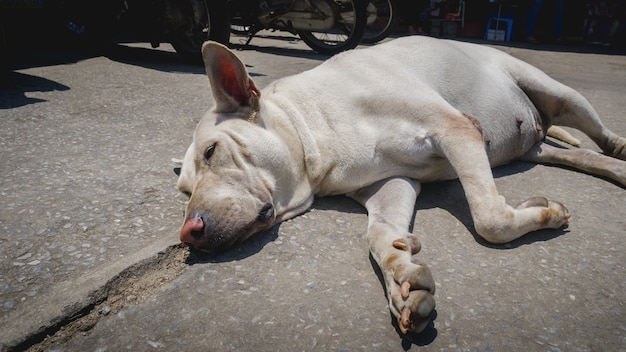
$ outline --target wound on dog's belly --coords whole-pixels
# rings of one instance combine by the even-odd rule
[[[475,118],[467,114],[463,113],[461,114],[472,122],[472,123],[480,133],[486,145],[489,145],[491,142],[491,140],[487,133],[483,130],[481,125],[479,121]]]

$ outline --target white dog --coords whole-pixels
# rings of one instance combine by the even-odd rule
[[[468,200],[476,232],[490,243],[506,243],[534,230],[565,226],[571,216],[562,204],[538,196],[512,207],[498,194],[490,168],[515,160],[564,165],[609,178],[626,186],[626,140],[605,128],[589,102],[574,90],[555,81],[539,70],[498,50],[483,46],[416,36],[399,39],[367,49],[349,51],[336,56],[314,69],[276,81],[261,91],[254,84],[241,61],[226,47],[214,42],[205,42],[202,52],[216,105],[199,123],[183,162],[177,187],[190,196],[180,237],[181,241],[202,250],[219,251],[243,241],[250,236],[307,210],[316,196],[347,194],[365,206],[370,217],[367,232],[371,253],[383,272],[391,310],[402,332],[424,330],[435,308],[433,279],[427,266],[411,261],[420,248],[419,241],[408,230],[421,183],[459,178]],[[553,124],[577,128],[594,140],[607,155],[588,150],[556,148],[543,142],[549,127]]]

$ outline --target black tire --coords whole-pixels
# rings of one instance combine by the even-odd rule
[[[183,33],[176,38],[171,43],[177,53],[187,60],[194,62],[202,62],[201,52],[202,44],[209,39],[227,45],[229,44],[230,36],[230,19],[227,7],[227,0],[203,0],[195,3],[203,5],[204,9],[200,8],[200,10],[196,16],[192,16],[193,22],[190,27],[191,29],[185,33]]]
[[[398,5],[396,0],[371,0],[368,9],[368,20],[362,40],[363,43],[373,44],[385,38],[397,27],[399,20],[399,12]]]
[[[328,55],[333,55],[343,51],[355,48],[360,42],[362,38],[367,20],[366,8],[367,0],[329,0],[334,2],[341,10],[342,15],[331,30],[324,32],[296,31],[297,33],[305,43],[315,51],[321,54]]]

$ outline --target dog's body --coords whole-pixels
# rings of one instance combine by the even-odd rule
[[[626,186],[626,161],[626,141],[604,127],[592,107],[580,94],[550,78],[539,70],[495,49],[471,44],[420,37],[411,37],[341,54],[312,70],[276,81],[259,93],[240,60],[225,47],[209,41],[202,49],[216,105],[199,123],[184,159],[178,186],[180,190],[191,195],[180,240],[198,248],[213,251],[228,247],[308,209],[315,195],[347,194],[363,204],[369,212],[368,236],[371,253],[383,271],[392,313],[397,317],[402,332],[423,330],[434,309],[434,282],[427,266],[413,263],[411,256],[421,250],[417,237],[407,232],[421,183],[459,178],[467,196],[476,232],[490,242],[504,243],[541,228],[557,228],[567,224],[569,214],[563,205],[538,196],[515,207],[509,206],[497,192],[490,168],[516,159],[565,165],[610,178]],[[552,124],[575,127],[589,135],[609,156],[586,150],[556,148],[543,142],[547,130]]]

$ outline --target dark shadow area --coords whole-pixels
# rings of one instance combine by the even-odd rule
[[[49,44],[15,53],[8,58],[1,73],[3,85],[11,83],[10,71],[37,67],[58,65],[74,63],[88,59],[103,56],[117,62],[138,66],[165,72],[179,72],[204,74],[204,68],[200,62],[192,63],[172,51],[124,45],[128,42],[94,43],[90,44],[82,43],[74,40],[64,41],[56,41],[57,45],[53,46]],[[522,42],[497,42],[480,39],[459,37],[454,40],[480,44],[545,51],[587,53],[611,55],[626,55],[626,48],[585,45],[559,45],[553,44],[534,45]],[[259,46],[254,45],[254,38],[250,45],[237,44],[238,40],[235,36],[231,41],[230,47],[236,51],[243,51],[252,50],[264,53],[296,58],[302,58],[320,61],[326,61],[330,56],[318,54],[314,51],[294,48]],[[291,41],[299,39],[293,37],[271,36],[267,35],[262,38],[280,41]],[[259,73],[251,73],[252,77],[260,75]],[[393,37],[400,37],[405,35],[393,35]]]
[[[142,47],[129,46],[121,42],[114,45],[110,45],[103,53],[104,56],[113,61],[126,64],[155,70],[163,72],[175,72],[188,73],[205,74],[204,66],[199,63],[192,63],[185,60],[179,55],[172,51]]]
[[[247,45],[245,45],[245,37],[241,37],[231,36],[229,48],[236,50],[252,50],[264,53],[289,57],[310,59],[320,61],[325,61],[332,56],[319,54],[310,49],[288,48],[280,47],[258,46],[254,44],[254,39]],[[274,35],[258,35],[254,37],[275,40],[285,42],[290,42],[299,41],[299,38],[282,36],[279,34]]]
[[[344,213],[361,214],[367,214],[366,209],[354,200],[348,197],[343,195],[337,196],[331,196],[316,198],[311,208],[322,210],[334,210],[339,211]]]
[[[25,105],[37,103],[45,101],[44,99],[28,97],[26,93],[33,92],[65,91],[71,88],[54,81],[39,77],[22,73],[14,72],[7,72],[2,78],[0,82],[0,109],[8,109],[20,107]]]
[[[89,43],[77,41],[61,42],[56,47],[44,46],[38,49],[32,49],[11,58],[7,65],[8,70],[17,70],[37,67],[70,64],[97,57],[106,57],[114,61],[148,68],[166,72],[205,72],[202,65],[190,63],[174,52],[164,50],[127,46],[127,42],[107,42]]]
[[[51,66],[75,63],[90,58],[101,56],[101,52],[92,48],[84,47],[75,47],[61,42],[58,46],[52,47],[48,45],[38,47],[23,51],[18,52],[7,58],[6,68],[9,70],[17,70],[38,67]]]
[[[546,229],[532,232],[506,244],[499,245],[490,243],[484,240],[475,230],[468,203],[463,189],[459,179],[449,181],[425,184],[417,200],[415,210],[417,212],[422,209],[440,208],[446,211],[452,215],[462,223],[472,235],[477,243],[490,248],[499,249],[513,249],[525,245],[538,242],[543,242],[558,237],[567,233],[566,228],[554,229]],[[536,166],[536,164],[525,162],[513,162],[506,165],[494,168],[492,171],[495,178],[502,177],[525,172]],[[419,228],[419,224],[414,225]],[[528,195],[529,198],[534,195]]]
[[[258,253],[269,243],[277,239],[280,226],[280,223],[270,229],[256,234],[245,241],[241,244],[227,250],[225,252],[214,254],[207,253],[190,248],[190,254],[186,260],[185,263],[189,265],[213,263],[218,263],[238,261]]]
[[[0,91],[3,95],[0,99],[0,109],[7,109],[43,101],[39,99],[27,97],[24,93],[34,91],[68,90],[70,88],[61,84],[14,71],[36,67],[70,64],[98,57],[105,57],[116,62],[146,68],[163,72],[175,72],[205,75],[205,67],[199,63],[191,63],[172,51],[125,45],[126,43],[116,43],[104,44],[89,46],[82,46],[60,45],[54,48],[44,47],[40,49],[21,54],[8,63],[5,68],[0,68]],[[260,47],[231,45],[234,50],[255,50],[266,53],[284,56],[298,57],[323,61],[326,57],[310,51],[272,47]],[[252,65],[246,65],[251,77],[266,76],[262,72],[254,72]]]
[[[6,59],[3,70],[10,71],[37,67],[59,65],[75,63],[80,61],[103,56],[117,62],[156,70],[164,72],[205,73],[204,67],[200,61],[192,62],[183,58],[175,52],[161,49],[125,45],[133,42],[121,41],[116,41],[93,43],[88,43],[75,40],[69,40],[65,42],[59,41],[56,46],[46,45],[17,52]],[[264,53],[297,58],[303,58],[321,61],[327,60],[330,56],[320,55],[311,50],[304,50],[296,48],[266,47],[236,44],[231,40],[230,48],[236,51],[253,50]],[[271,39],[282,40],[281,37],[267,37]]]
[[[415,333],[409,332],[406,334],[402,334],[399,329],[397,320],[392,317],[392,324],[402,339],[402,349],[405,351],[409,351],[412,345],[421,346],[427,346],[434,342],[438,335],[438,331],[435,326],[435,322],[438,316],[436,308],[430,322],[426,328],[421,332],[417,334]]]
[[[423,184],[421,193],[418,196],[415,207],[416,214],[421,210],[440,208],[447,211],[462,223],[473,235],[478,236],[473,229],[473,221],[471,217],[470,210],[461,183],[456,179],[451,181]],[[420,223],[413,225],[419,230]]]
[[[606,54],[613,55],[626,55],[626,27],[625,18],[626,3],[622,0],[594,1],[532,1],[526,0],[486,1],[464,1],[462,23],[456,18],[456,25],[443,15],[448,11],[420,12],[420,16],[415,16],[420,9],[416,3],[406,0],[400,0],[400,23],[393,36],[409,35],[415,32],[423,32],[429,35],[498,46],[514,47],[545,51]],[[443,6],[456,6],[457,1],[451,0],[441,2]],[[427,2],[424,6],[428,8],[441,7]],[[452,13],[456,16],[455,12],[458,8],[454,7]],[[491,35],[491,40],[485,40]]]
[[[610,46],[605,46],[586,44],[582,42],[575,42],[564,44],[551,43],[537,44],[532,44],[520,41],[512,41],[508,42],[496,41],[490,41],[482,39],[472,38],[455,38],[456,40],[478,44],[498,46],[539,51],[547,51],[565,53],[599,54],[606,55],[626,55],[626,47]]]

